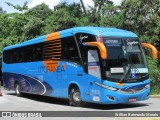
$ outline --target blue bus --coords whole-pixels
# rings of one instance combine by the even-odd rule
[[[42,95],[47,96],[69,99],[70,105],[77,106],[81,106],[87,102],[105,104],[128,103],[137,101],[148,100],[150,93],[150,82],[147,64],[144,52],[136,34],[132,32],[116,28],[94,27],[76,27],[56,32],[32,39],[22,43],[6,47],[3,50],[2,71],[4,84],[4,88],[8,90],[15,90],[17,96],[21,96],[25,93]]]

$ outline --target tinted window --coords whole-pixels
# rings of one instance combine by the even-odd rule
[[[39,61],[43,60],[42,51],[43,44],[41,43],[37,44],[28,46],[21,47],[9,50],[4,51],[3,56],[3,58],[4,62],[9,64],[11,63],[15,63],[28,62]]]
[[[73,36],[70,37],[62,38],[62,42],[61,40],[62,44],[62,54],[61,59],[67,61],[72,61],[77,63],[81,63],[80,60],[80,59],[77,46],[76,43],[76,42]]]
[[[40,43],[32,45],[21,47],[9,50],[4,51],[3,54],[3,58],[4,62],[9,64],[12,63],[30,62],[48,60],[59,60],[70,61],[75,62],[81,64],[81,63],[77,46],[77,43],[78,43],[81,54],[84,63],[85,62],[87,61],[87,47],[85,47],[81,44],[84,42],[87,42],[94,41],[92,35],[85,34],[79,33],[80,34],[76,34],[77,40],[77,42],[75,40],[73,36],[68,37],[60,39],[48,41],[43,43]]]
[[[77,42],[78,43],[81,55],[84,67],[84,70],[87,71],[88,67],[87,63],[88,61],[87,56],[88,50],[92,47],[84,46],[83,43],[88,42],[96,42],[96,40],[95,36],[91,35],[92,34],[82,33],[79,33],[75,34]]]

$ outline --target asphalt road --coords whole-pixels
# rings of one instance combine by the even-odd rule
[[[145,101],[132,103],[128,104],[124,104],[106,105],[94,104],[88,103],[86,106],[82,107],[77,107],[69,106],[68,101],[68,100],[54,98],[41,96],[36,95],[32,95],[26,94],[22,97],[18,97],[16,96],[14,91],[7,91],[2,88],[1,89],[3,96],[0,96],[0,111],[98,111],[96,112],[101,111],[160,111],[160,98],[150,98],[150,99]],[[86,120],[100,120],[105,119],[100,117],[95,117],[93,118],[89,118]],[[127,120],[124,118],[125,119],[120,118],[118,119],[120,120]],[[67,120],[71,120],[75,118],[70,118]],[[113,120],[111,118],[107,118],[107,120],[109,119]],[[76,120],[80,119],[81,118],[76,118]],[[62,118],[57,118],[60,119],[64,119]],[[156,119],[154,120],[158,120],[160,119]],[[117,120],[117,118],[115,118],[116,120]]]

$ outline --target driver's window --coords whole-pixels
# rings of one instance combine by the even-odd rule
[[[95,42],[96,41],[96,37],[93,35],[86,33],[76,33],[75,35],[80,51],[82,60],[84,68],[84,71],[88,73],[88,62],[87,58],[88,60],[87,54],[89,47],[88,46],[84,46],[83,43],[88,42]]]

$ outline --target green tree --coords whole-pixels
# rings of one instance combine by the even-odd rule
[[[6,35],[7,37],[10,33],[10,27],[9,24],[10,26],[10,21],[8,15],[6,14],[0,14],[0,38],[6,38]]]
[[[6,10],[5,12],[1,6],[0,9],[0,14],[5,14],[6,12]]]
[[[160,69],[158,67],[158,61],[157,60],[153,60],[153,58],[149,57],[147,57],[148,61],[149,73],[150,73],[151,85],[151,94],[160,94],[160,71],[159,73]]]
[[[42,20],[43,21],[50,16],[53,12],[49,7],[47,7],[49,6],[44,3],[41,4],[36,6],[31,9],[27,12],[27,15],[31,16],[29,15],[31,15]]]
[[[153,40],[158,32],[159,27],[159,15],[160,1],[158,0],[153,0],[155,1],[149,0],[130,0],[124,0],[122,3],[121,10],[123,11],[124,15],[124,28],[135,32],[140,36],[146,36],[147,34],[148,38],[147,41],[150,42],[152,42],[151,39]]]
[[[7,2],[5,3],[9,6],[11,6],[15,9],[23,13],[27,10],[29,9],[27,5],[28,4],[27,0],[22,6],[18,5],[15,5],[9,2]]]
[[[25,41],[24,30],[24,26],[27,24],[28,20],[26,15],[22,13],[19,13],[11,15],[12,16],[10,20],[11,24],[10,25],[10,36],[17,38],[17,42],[21,42]],[[18,39],[19,38],[21,39]]]
[[[113,4],[113,2],[109,0],[93,0],[94,5],[93,6],[89,6],[89,8],[87,10],[87,15],[89,19],[89,23],[90,21],[91,25],[96,26],[113,26],[117,24],[118,23],[119,23],[120,18],[119,20],[120,15],[119,17],[118,12],[119,8]],[[113,20],[118,22],[109,22]]]
[[[33,16],[29,16],[31,17],[27,18],[27,23],[23,26],[22,31],[23,29],[23,34],[25,39],[31,39],[37,37],[41,35],[41,30],[44,25],[44,22],[39,18]]]
[[[57,31],[69,28],[76,26],[78,22],[77,19],[77,18],[81,18],[83,14],[82,15],[82,11],[80,5],[75,3],[71,4],[67,4],[65,1],[64,3],[62,3],[58,5],[54,8],[54,12],[45,20],[45,27],[43,29],[43,34],[45,34],[55,31]]]
[[[41,35],[41,28],[43,27],[44,23],[40,18],[35,17],[31,15],[26,14],[28,13],[22,14],[18,13],[20,14],[13,15],[13,18],[12,16],[11,21],[10,28],[13,28],[10,31],[10,36],[15,37],[17,38],[17,42],[22,42],[33,38]]]
[[[123,28],[124,24],[124,17],[123,12],[119,6],[116,6],[112,3],[114,2],[107,2],[109,3],[104,6],[103,7],[101,11],[101,16],[100,25],[103,26],[115,27],[119,28]]]

